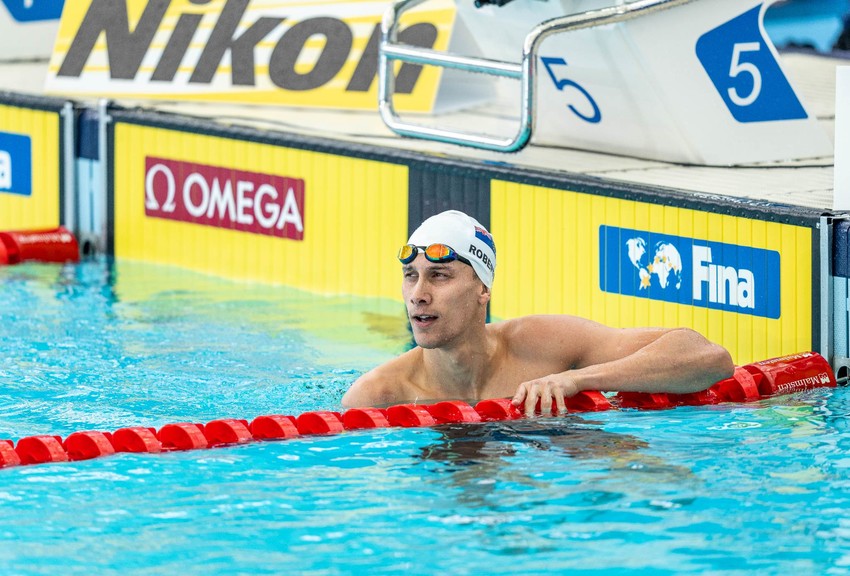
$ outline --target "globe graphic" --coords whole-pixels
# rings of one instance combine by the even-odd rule
[[[662,289],[672,288],[678,290],[682,284],[682,258],[676,247],[672,243],[660,241],[655,244],[651,260],[647,264],[647,241],[641,237],[627,239],[626,243],[628,258],[638,271],[640,279],[640,290],[648,290],[652,285],[652,276],[656,277],[658,285]]]
[[[659,242],[656,245],[650,272],[657,276],[659,284],[662,289],[666,289],[668,285],[673,287],[678,290],[681,286],[682,282],[682,259],[677,249],[672,244],[664,242]]]

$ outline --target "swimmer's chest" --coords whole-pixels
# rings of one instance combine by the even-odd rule
[[[513,396],[521,383],[559,373],[567,369],[563,360],[557,360],[542,358],[519,358],[506,355],[494,368],[489,379],[482,392],[482,398],[495,398]]]

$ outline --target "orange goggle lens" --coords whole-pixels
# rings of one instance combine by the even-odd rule
[[[442,262],[448,260],[456,259],[456,254],[453,249],[443,244],[432,244],[425,248],[425,255],[428,260],[434,262]]]

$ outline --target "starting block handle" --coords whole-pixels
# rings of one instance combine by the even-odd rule
[[[689,3],[695,0],[639,0],[628,3],[550,19],[538,25],[526,36],[520,64],[440,52],[396,42],[401,15],[427,0],[396,0],[383,16],[379,49],[379,111],[384,122],[391,130],[400,135],[502,152],[517,152],[527,145],[533,133],[536,120],[535,111],[538,49],[546,38],[555,34],[618,23],[643,15]],[[519,128],[513,137],[503,137],[434,127],[403,121],[394,109],[393,99],[395,88],[394,61],[423,65],[429,65],[515,79],[521,81]]]

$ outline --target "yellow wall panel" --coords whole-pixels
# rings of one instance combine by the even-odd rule
[[[806,227],[755,220],[740,217],[493,180],[491,202],[491,226],[498,249],[498,264],[491,309],[494,318],[506,318],[535,313],[561,313],[578,315],[618,327],[659,326],[663,327],[688,326],[728,348],[739,365],[812,348],[812,230]],[[692,304],[693,277],[683,278],[680,290],[687,291],[687,304],[610,292],[602,289],[600,229],[605,226],[691,239],[725,253],[713,255],[720,275],[726,261],[735,260],[739,246],[743,253],[777,253],[779,263],[775,270],[764,265],[755,275],[767,279],[764,286],[756,284],[755,291],[780,289],[777,318],[753,311],[746,313],[730,310],[731,300],[721,309]],[[682,266],[692,266],[691,254],[682,254]],[[615,251],[625,249],[619,245],[609,248]],[[708,294],[709,281],[702,285]]]
[[[60,222],[60,184],[61,180],[60,133],[61,118],[58,112],[0,105],[0,131],[29,137],[31,142],[32,188],[31,195],[27,196],[16,194],[0,193],[0,230],[16,230],[50,228],[58,226]]]
[[[386,246],[398,246],[407,238],[407,170],[406,166],[251,142],[122,123],[116,124],[114,141],[115,251],[116,257],[169,264],[231,278],[272,282],[322,293],[336,293],[399,298],[400,284],[397,262],[391,257],[382,257]],[[146,156],[187,163],[304,180],[303,239],[295,240],[195,223],[180,222],[145,215]]]

